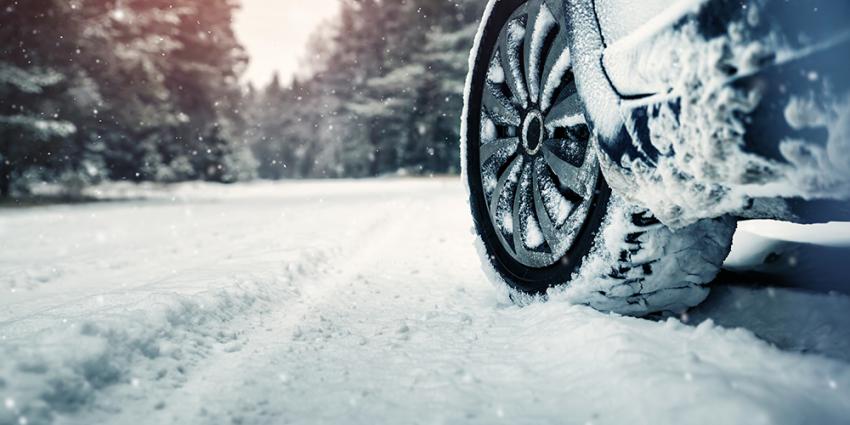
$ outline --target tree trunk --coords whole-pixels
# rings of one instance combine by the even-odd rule
[[[11,181],[10,170],[0,170],[0,199],[4,199],[10,197],[11,187]]]

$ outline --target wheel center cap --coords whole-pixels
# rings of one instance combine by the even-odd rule
[[[523,146],[529,155],[536,155],[540,149],[544,132],[543,120],[540,112],[536,110],[532,110],[525,116],[522,127],[522,134],[521,132]]]

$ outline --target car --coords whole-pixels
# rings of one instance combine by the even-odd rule
[[[680,312],[703,301],[728,252],[739,219],[774,219],[803,223],[850,220],[850,15],[850,2],[821,0],[489,0],[470,55],[461,128],[462,169],[474,225],[473,231],[486,274],[507,297],[521,304],[537,299],[557,297],[605,311],[639,316],[661,312]]]

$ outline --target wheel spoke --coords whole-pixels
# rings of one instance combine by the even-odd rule
[[[545,205],[541,190],[541,183],[540,181],[542,177],[541,173],[545,171],[545,167],[541,162],[543,160],[538,157],[535,163],[533,181],[533,194],[537,220],[543,232],[544,237],[553,252],[560,251],[560,246],[559,239],[556,232],[555,225],[552,221]]]
[[[567,42],[567,37],[559,35],[551,48],[543,68],[543,75],[542,79],[543,85],[539,103],[542,111],[547,111],[552,103],[553,97],[558,87],[564,83],[565,77],[570,70],[571,64],[571,57]]]
[[[590,180],[588,173],[592,171],[590,165],[591,161],[584,161],[583,167],[577,167],[562,159],[552,151],[549,144],[545,143],[542,150],[546,162],[558,178],[563,186],[564,185],[584,199],[588,198],[590,194],[590,188],[587,187],[587,181]]]
[[[586,123],[580,98],[576,90],[574,82],[571,82],[563,89],[562,98],[546,113],[544,121],[546,129],[551,132],[557,127],[573,127],[577,125]]]
[[[522,211],[524,206],[529,207],[528,202],[524,203],[524,197],[527,193],[530,182],[531,163],[524,166],[518,181],[513,203],[512,220],[514,228],[513,241],[516,255],[524,262],[531,263],[533,259],[531,253],[526,247],[523,237],[523,233],[528,234],[528,228],[524,233],[522,229],[524,225]]]
[[[537,103],[540,89],[541,68],[542,62],[545,58],[542,57],[543,53],[544,45],[549,35],[556,27],[556,21],[549,9],[545,4],[543,0],[530,0],[528,7],[528,19],[524,50],[527,72],[526,77],[529,95],[531,102]]]
[[[523,156],[517,156],[510,164],[499,178],[490,200],[490,214],[494,224],[497,222],[496,217],[498,211],[499,201],[503,196],[503,192],[509,187],[508,183],[511,181],[511,177],[514,173],[516,167],[521,166],[523,162]]]
[[[490,84],[486,84],[484,91],[482,102],[488,114],[493,121],[500,125],[520,126],[521,120],[518,112],[509,100],[501,93],[497,87]]]
[[[538,181],[541,197],[552,221],[555,228],[561,227],[567,220],[572,211],[574,210],[575,204],[566,198],[550,175],[549,168],[544,159],[541,159],[538,171]]]
[[[543,4],[544,3],[549,10],[558,25],[561,26],[564,24],[564,19],[563,6],[564,0],[544,0]]]
[[[513,147],[511,154],[515,151],[519,143],[519,138],[515,137],[508,138],[501,138],[490,141],[481,145],[479,157],[482,165],[494,155],[506,148]]]
[[[524,108],[527,107],[528,98],[524,82],[521,52],[526,31],[525,26],[525,16],[519,16],[510,20],[501,34],[500,41],[499,51],[501,63],[505,75],[505,79],[513,95],[516,102]]]

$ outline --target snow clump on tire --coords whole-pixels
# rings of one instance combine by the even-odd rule
[[[636,316],[660,312],[680,313],[700,303],[707,297],[709,290],[705,285],[715,277],[729,252],[735,227],[734,219],[727,217],[700,221],[675,231],[659,222],[646,210],[624,201],[621,197],[614,195],[609,204],[608,212],[590,253],[583,259],[578,271],[571,276],[568,283],[550,288],[545,295],[529,294],[512,288],[497,271],[481,237],[472,230],[484,273],[497,289],[501,301],[523,305],[546,300],[586,305],[598,310]]]

